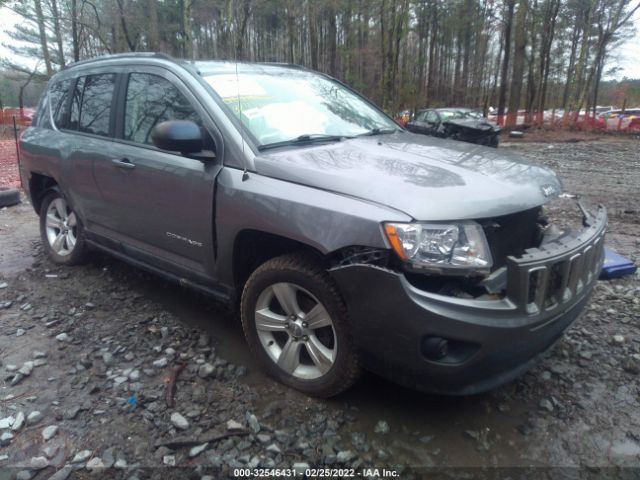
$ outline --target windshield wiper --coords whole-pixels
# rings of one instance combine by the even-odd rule
[[[401,130],[394,128],[373,128],[367,132],[357,135],[358,137],[367,136],[373,136],[378,135],[395,133]]]
[[[263,150],[285,146],[302,145],[323,142],[341,141],[346,138],[352,138],[347,136],[341,135],[315,134],[304,134],[292,139],[270,143],[258,146],[258,150],[262,151]]]

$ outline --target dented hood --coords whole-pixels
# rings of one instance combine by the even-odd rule
[[[467,143],[440,139],[404,132],[394,134],[347,139],[340,142],[274,150],[260,153],[255,159],[256,170],[259,174],[350,196],[388,206],[405,213],[417,220],[453,220],[486,218],[515,212],[539,206],[561,193],[561,185],[554,172],[503,149],[489,148]]]

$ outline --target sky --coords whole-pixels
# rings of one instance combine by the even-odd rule
[[[640,8],[634,15],[632,22],[635,27],[635,34],[628,39],[618,48],[611,52],[611,57],[607,65],[607,69],[615,66],[620,69],[612,76],[604,77],[608,80],[616,78],[621,79],[624,77],[640,79]],[[14,24],[22,22],[22,18],[6,7],[0,7],[0,58],[12,57],[12,52],[1,44],[13,41],[6,32],[13,29]],[[20,63],[31,68],[36,64],[36,60],[32,59],[20,59]],[[14,57],[12,60],[17,61]]]

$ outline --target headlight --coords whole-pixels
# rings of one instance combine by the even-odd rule
[[[431,223],[384,223],[384,229],[387,237],[397,255],[403,260],[418,268],[445,269],[463,269],[488,272],[492,265],[492,259],[482,227],[474,222],[466,221],[447,224]]]

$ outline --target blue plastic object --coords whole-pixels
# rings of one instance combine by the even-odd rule
[[[630,275],[635,273],[637,269],[636,265],[630,260],[620,255],[611,249],[605,247],[604,251],[605,255],[604,263],[600,277],[602,279],[607,279],[618,278],[626,275]]]

